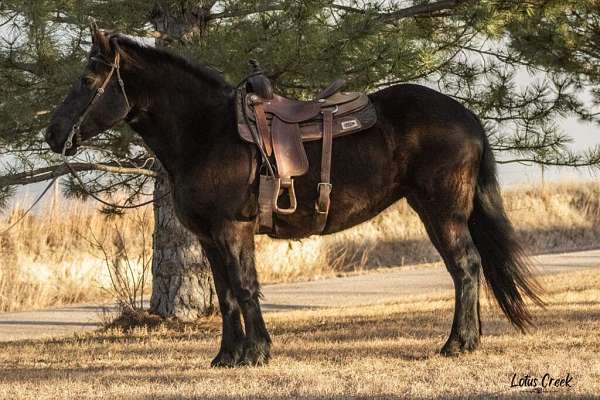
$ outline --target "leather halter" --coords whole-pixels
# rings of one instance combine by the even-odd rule
[[[116,72],[118,82],[127,106],[127,113],[131,110],[131,106],[125,90],[124,83],[120,74],[120,54],[118,50],[115,50],[115,57],[113,63],[109,63],[102,59],[95,57],[91,57],[91,60],[102,63],[112,68],[111,69],[100,87],[96,91],[94,95],[77,121],[73,126],[64,144],[62,152],[63,159],[66,156],[66,151],[73,147],[73,140],[80,137],[80,129],[82,124],[94,105],[104,93],[106,88],[115,72]]]

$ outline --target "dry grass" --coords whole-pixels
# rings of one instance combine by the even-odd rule
[[[452,293],[406,298],[400,303],[352,308],[268,314],[267,321],[273,335],[274,358],[268,367],[215,370],[207,367],[218,346],[219,321],[216,317],[182,330],[159,329],[152,331],[137,330],[128,335],[118,332],[92,333],[68,339],[0,344],[0,398],[13,399],[114,398],[125,399],[304,399],[391,398],[425,399],[500,398],[564,398],[573,399],[596,398],[600,392],[600,340],[597,334],[600,330],[600,271],[584,271],[545,277],[548,293],[548,309],[536,311],[537,330],[526,336],[517,333],[494,308],[483,306],[484,335],[481,351],[453,359],[443,358],[437,354],[449,331],[452,309]],[[547,373],[560,378],[569,373],[573,378],[572,388],[548,390],[542,395],[509,387],[514,373],[519,377],[525,375],[540,377]]]
[[[410,265],[440,261],[438,254],[430,242],[423,226],[415,212],[403,200],[368,222],[338,234],[289,242],[276,241],[260,236],[257,241],[259,271],[263,282],[276,282],[305,279],[365,270],[382,267]],[[516,187],[504,193],[505,206],[524,244],[531,254],[537,254],[598,248],[600,241],[600,183],[592,182],[584,184],[553,184],[542,187]],[[261,254],[269,255],[263,258]]]
[[[111,278],[105,255],[98,245],[102,245],[109,255],[119,255],[119,247],[123,246],[119,232],[124,233],[130,260],[139,260],[144,251],[148,253],[152,244],[145,240],[145,247],[141,247],[140,219],[144,219],[145,236],[151,238],[151,210],[135,210],[121,218],[106,218],[88,204],[74,201],[69,201],[60,208],[51,203],[36,214],[30,214],[19,224],[7,232],[2,232],[22,215],[23,208],[18,205],[9,213],[5,223],[0,225],[0,260],[0,312],[47,307],[55,305],[93,301],[112,296]]]
[[[64,303],[93,301],[104,295],[103,287],[110,287],[110,281],[102,255],[86,239],[92,233],[97,237],[112,240],[117,229],[123,233],[128,243],[127,250],[132,259],[137,259],[144,249],[139,246],[141,234],[130,215],[115,219],[107,219],[88,204],[69,203],[64,212],[50,205],[36,216],[30,216],[13,230],[0,236],[0,311],[37,308]],[[355,228],[338,234],[295,241],[276,241],[263,236],[257,238],[257,257],[259,274],[263,283],[303,280],[390,266],[398,266],[437,261],[439,256],[432,247],[418,218],[405,201],[401,201],[376,218]],[[506,206],[526,244],[532,253],[538,253],[585,249],[595,247],[600,243],[600,183],[517,188],[505,193]],[[17,218],[22,209],[17,206],[8,216],[6,225]],[[151,238],[152,224],[147,223],[143,234]]]

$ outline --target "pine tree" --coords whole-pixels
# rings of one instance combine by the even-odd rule
[[[219,69],[233,85],[246,75],[248,58],[258,59],[280,92],[306,98],[336,78],[346,77],[348,89],[373,91],[399,82],[415,82],[429,85],[459,100],[476,112],[485,124],[493,146],[504,162],[525,161],[547,165],[600,166],[600,149],[593,148],[579,155],[568,150],[569,137],[557,127],[556,118],[572,115],[597,122],[598,114],[594,109],[600,101],[600,3],[592,0],[533,0],[528,2],[455,0],[384,2],[377,3],[358,0],[177,0],[35,1],[4,0],[0,6],[0,147],[6,164],[0,181],[1,197],[5,199],[15,186],[68,174],[56,156],[49,153],[41,134],[52,111],[78,77],[89,45],[88,16],[93,16],[103,28],[155,40],[156,44]],[[89,142],[78,163],[90,189],[110,199],[116,192],[129,194],[128,203],[138,202],[160,170],[139,138],[124,125]],[[185,281],[171,278],[208,270],[201,251],[189,248],[182,253],[196,256],[189,264],[179,260],[177,268],[162,269],[155,264],[155,281],[167,284],[156,288],[160,300],[160,293],[179,293],[169,285]],[[202,277],[189,292],[208,300],[212,293]],[[87,194],[70,178],[65,178],[65,194],[85,198]],[[155,254],[194,242],[189,238],[178,243],[155,243]],[[592,107],[582,103],[581,90],[588,89],[596,102]],[[517,85],[516,76],[525,72],[533,76],[529,85]],[[161,314],[177,314],[176,307],[162,307]],[[159,193],[165,182],[163,178],[156,180]],[[170,296],[171,306],[178,295]],[[161,220],[178,223],[170,217]],[[185,228],[173,226],[179,233]],[[154,304],[167,304],[157,299]]]

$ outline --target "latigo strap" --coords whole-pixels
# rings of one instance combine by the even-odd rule
[[[330,180],[332,151],[333,127],[333,112],[328,109],[322,111],[323,117],[323,137],[321,163],[321,181],[318,185],[318,197],[315,206],[316,212],[315,216],[316,230],[321,233],[325,228],[330,206],[330,199],[332,188]]]

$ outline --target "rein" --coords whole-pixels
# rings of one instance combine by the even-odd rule
[[[259,169],[261,169],[266,166],[268,174],[273,177],[275,177],[275,172],[272,164],[262,145],[261,146],[262,140],[257,131],[250,128],[250,132],[259,151],[262,160],[262,164]],[[252,77],[264,74],[264,71],[259,66],[257,60],[252,59],[248,62],[254,71],[247,75],[240,81],[236,87],[236,98],[245,96],[245,91],[244,87]],[[247,113],[244,107],[242,107],[243,110],[242,115],[247,126],[251,126]]]
[[[67,151],[72,148],[76,140],[82,141],[80,133],[81,125],[85,120],[94,105],[104,93],[106,88],[114,74],[116,73],[118,83],[127,106],[126,115],[130,112],[131,106],[125,90],[125,86],[120,73],[120,52],[116,51],[113,63],[109,63],[100,58],[92,57],[91,59],[111,67],[110,71],[100,87],[96,91],[96,92],[77,121],[73,126],[64,144],[61,154],[64,163],[77,181],[85,193],[97,201],[109,207],[121,209],[132,209],[141,207],[153,203],[155,199],[133,205],[120,205],[108,202],[104,200],[87,189],[83,181],[77,172],[68,161]],[[161,198],[167,195],[170,192],[166,192]]]

